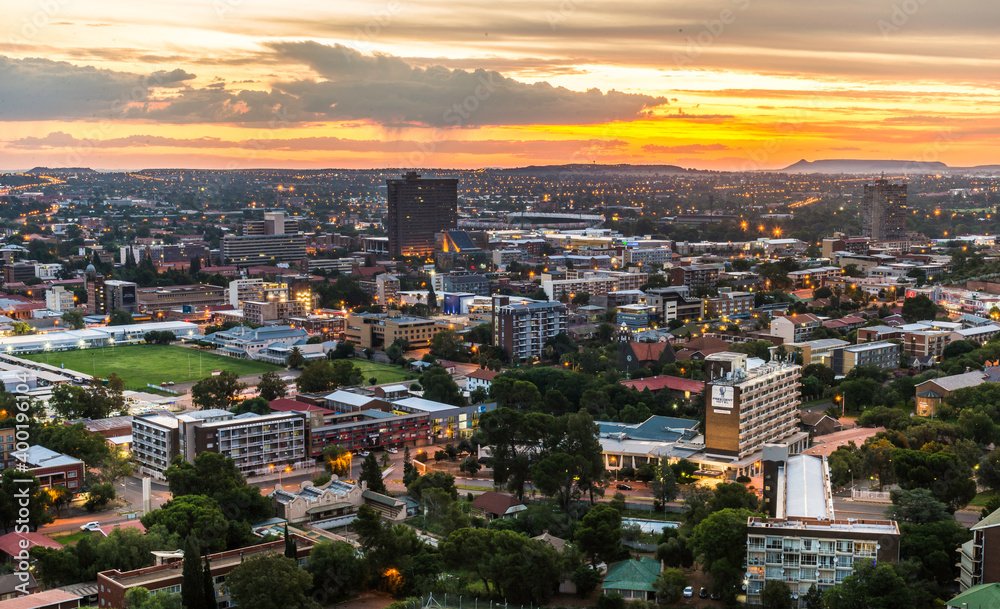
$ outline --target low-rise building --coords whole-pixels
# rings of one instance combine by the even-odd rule
[[[970,371],[965,373],[937,378],[922,382],[915,387],[917,416],[933,417],[942,401],[958,390],[977,386],[984,383],[995,383],[1000,382],[1000,367],[988,367],[983,371]]]
[[[99,572],[97,576],[99,591],[98,607],[104,609],[125,609],[125,594],[132,588],[141,586],[153,594],[180,594],[183,581],[183,553],[172,553],[161,559],[160,564],[125,572],[114,570]],[[215,592],[215,601],[220,608],[233,606],[225,581],[227,575],[248,558],[265,553],[282,553],[285,549],[285,540],[280,540],[208,555]],[[306,564],[314,543],[313,539],[291,532],[288,536],[294,539],[299,566]]]
[[[38,445],[32,445],[25,451],[13,453],[15,458],[26,466],[26,471],[34,475],[41,484],[42,488],[48,489],[57,486],[63,486],[73,493],[79,493],[83,484],[84,470],[84,465],[83,461]]]
[[[817,316],[810,314],[799,314],[801,315],[779,316],[772,319],[770,325],[771,335],[782,338],[784,343],[801,343],[810,340],[814,331],[821,326],[821,321]]]
[[[347,319],[344,337],[361,349],[370,348],[376,350],[383,350],[391,345],[397,338],[407,340],[412,350],[430,347],[430,342],[437,333],[449,327],[428,319],[403,315],[394,310],[387,313],[366,313],[350,314]]]

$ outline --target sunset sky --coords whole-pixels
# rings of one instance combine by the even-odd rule
[[[801,159],[849,158],[942,161],[956,167],[1000,163],[1000,38],[1000,3],[977,0],[463,0],[288,1],[230,0],[109,1],[105,0],[0,0],[0,170],[25,169],[38,165],[136,169],[154,167],[246,168],[259,167],[432,167],[463,168],[568,163],[663,163],[706,169],[762,169],[783,167]]]

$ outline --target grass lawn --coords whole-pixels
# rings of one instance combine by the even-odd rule
[[[368,379],[374,376],[377,380],[377,384],[392,383],[400,382],[417,378],[420,375],[403,370],[400,366],[384,363],[371,361],[360,358],[354,358],[352,361],[356,367],[361,370],[364,378],[364,383],[368,385]]]
[[[71,545],[83,539],[91,536],[91,532],[85,531],[75,531],[77,532],[59,533],[49,536],[54,540],[64,545]]]
[[[980,493],[969,503],[969,507],[977,507],[981,508],[986,506],[990,499],[997,495],[997,491],[989,491]]]
[[[147,383],[158,384],[169,381],[177,383],[200,380],[211,375],[211,371],[217,369],[234,372],[240,375],[253,374],[283,369],[281,367],[257,361],[237,359],[178,346],[164,345],[129,345],[110,348],[86,349],[22,355],[23,358],[58,366],[105,378],[114,372],[123,378],[129,389],[144,390]]]

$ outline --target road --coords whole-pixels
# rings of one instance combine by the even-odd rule
[[[855,518],[860,519],[885,519],[884,513],[889,504],[865,502],[844,498],[834,497],[834,504],[835,515],[839,519]],[[964,526],[968,527],[977,523],[980,519],[979,514],[980,510],[966,510],[958,510],[955,515],[957,521]]]

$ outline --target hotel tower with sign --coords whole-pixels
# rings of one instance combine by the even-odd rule
[[[705,392],[706,408],[705,438],[706,454],[713,457],[731,460],[745,460],[760,452],[765,444],[787,444],[790,454],[800,453],[806,446],[809,435],[799,431],[799,392],[800,366],[785,362],[762,363],[741,353],[723,352],[706,357],[705,370],[708,387]]]

